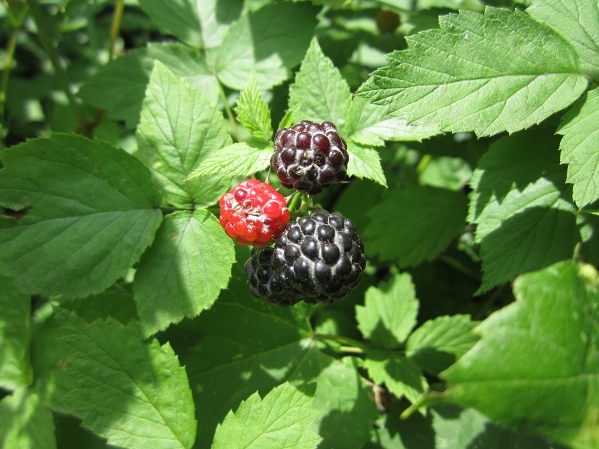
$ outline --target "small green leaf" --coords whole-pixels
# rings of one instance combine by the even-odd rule
[[[417,125],[419,126],[408,125],[406,117],[395,117],[388,115],[389,106],[384,106],[372,104],[368,99],[361,97],[354,97],[351,103],[348,115],[347,134],[347,140],[352,140],[365,146],[383,146],[385,141],[419,141],[440,133],[440,130],[435,125]]]
[[[30,332],[31,298],[18,292],[11,278],[0,276],[0,313],[0,387],[11,390],[29,385],[32,381],[33,377],[29,354]]]
[[[426,260],[434,260],[464,228],[467,209],[467,198],[462,193],[425,186],[414,186],[410,185],[398,189],[388,190],[381,202],[367,213],[372,220],[363,234],[367,253],[377,255],[383,260],[399,259],[399,267],[414,266]]]
[[[296,108],[293,114],[294,124],[304,120],[309,120],[317,122],[329,121],[339,127],[342,138],[351,102],[351,95],[349,87],[339,71],[333,64],[331,60],[324,55],[316,39],[312,39],[311,43],[295,79],[295,83],[290,87],[289,102],[289,108]]]
[[[542,129],[537,128],[497,140],[481,158],[471,180],[471,185],[474,191],[470,199],[469,221],[477,224],[475,239],[480,244],[484,275],[479,292],[485,291],[497,285],[514,279],[517,275],[549,266],[558,261],[570,258],[577,240],[576,223],[576,207],[571,202],[571,194],[564,184],[566,167],[559,165],[557,148],[558,138],[547,133]]]
[[[266,6],[242,16],[238,21],[231,25],[220,46],[211,50],[209,54],[214,64],[214,70],[221,82],[233,89],[242,89],[247,83],[253,71],[259,88],[267,89],[279,84],[289,78],[291,68],[299,63],[308,46],[316,25],[315,9],[312,5],[285,2]],[[293,24],[293,32],[289,33],[287,28],[274,24]]]
[[[512,133],[538,123],[574,102],[587,88],[588,82],[580,72],[576,52],[568,42],[549,27],[537,22],[521,11],[487,7],[484,14],[463,11],[438,18],[441,29],[425,31],[407,38],[409,50],[392,52],[388,57],[389,65],[376,71],[368,82],[360,89],[360,93],[372,99],[374,103],[389,104],[393,114],[407,117],[409,123],[415,125],[435,125],[448,132],[474,131],[478,136],[489,136],[505,131]]]
[[[379,385],[384,384],[390,392],[399,398],[404,396],[411,402],[415,402],[417,398],[427,391],[428,384],[417,364],[410,359],[400,354],[385,350],[370,350],[362,364],[368,371],[369,375],[375,383]]]
[[[154,338],[144,343],[138,323],[132,320],[126,327],[111,318],[89,324],[82,321],[73,314],[58,308],[54,313],[62,327],[67,354],[61,365],[73,382],[74,388],[59,399],[71,413],[83,419],[83,426],[108,439],[108,443],[133,449],[151,448],[191,448],[194,442],[197,427],[194,417],[194,406],[186,374],[168,343],[162,346]]]
[[[576,449],[591,449],[599,446],[599,415],[597,405],[599,401],[599,333],[596,326],[599,321],[599,275],[592,266],[561,262],[541,271],[522,276],[516,280],[514,287],[516,302],[493,314],[478,327],[482,340],[443,375],[450,385],[445,398],[477,409],[502,425],[537,433]]]
[[[45,406],[35,392],[26,388],[22,388],[3,398],[0,402],[0,445],[4,449],[57,449],[53,417],[51,410]]]
[[[85,321],[90,323],[100,319],[105,320],[110,316],[121,323],[126,325],[133,319],[137,319],[137,311],[132,292],[126,291],[121,291],[116,289],[105,291],[95,295],[63,302],[61,304],[62,308],[75,312],[76,315]]]
[[[152,240],[163,214],[157,209],[162,200],[152,186],[149,171],[136,159],[125,152],[108,144],[73,135],[54,134],[48,139],[33,139],[1,153],[4,167],[0,172],[0,204],[19,210],[25,208],[27,215],[18,223],[14,220],[3,220],[7,226],[0,225],[0,273],[14,277],[17,287],[26,292],[50,295],[61,294],[66,297],[82,297],[102,291],[111,285],[135,263]]]
[[[266,449],[270,448],[279,449],[284,441],[285,447],[301,449],[313,449],[322,440],[318,435],[307,429],[318,414],[311,406],[315,387],[313,383],[307,394],[286,382],[271,390],[262,400],[257,392],[252,395],[240,405],[236,412],[229,412],[222,424],[217,427],[212,448],[217,449],[257,448]]]
[[[255,174],[265,169],[269,166],[271,157],[273,153],[273,146],[272,142],[250,140],[246,142],[235,143],[221,149],[214,153],[200,164],[195,171],[191,173],[190,178],[207,176],[222,173],[231,176],[241,176],[246,177]]]
[[[351,140],[347,142],[348,146],[349,160],[347,171],[349,176],[355,176],[359,178],[366,178],[371,179],[383,186],[387,187],[387,183],[383,171],[379,154],[375,149],[369,148],[356,143]]]
[[[159,60],[176,75],[185,79],[190,85],[199,89],[204,97],[212,104],[217,104],[219,92],[218,82],[208,65],[203,54],[200,50],[192,48],[179,44],[161,44],[150,44],[147,48],[135,49],[105,65],[80,88],[79,95],[83,100],[96,107],[105,110],[110,118],[117,120],[125,120],[128,128],[135,128],[139,122],[141,109],[146,90],[155,61]]]
[[[172,0],[168,1],[158,0],[138,0],[142,9],[161,30],[178,38],[182,41],[193,47],[202,47],[201,27],[195,4],[188,0]]]
[[[596,80],[599,79],[599,11],[596,0],[576,0],[571,2],[560,0],[535,0],[526,11],[534,18],[547,24],[552,27],[568,40],[574,47],[578,53],[582,72]]]
[[[456,315],[452,316],[442,316],[425,322],[411,334],[406,343],[406,355],[428,373],[435,375],[450,366],[473,346],[478,340],[477,336],[473,333],[473,329],[480,323],[476,321],[472,321],[468,315]]]
[[[271,140],[273,136],[270,111],[260,92],[256,83],[253,73],[246,86],[242,91],[235,110],[242,125],[252,133],[257,139],[261,139],[267,141]]]
[[[561,153],[560,162],[568,165],[567,177],[566,182],[573,184],[573,199],[580,209],[599,199],[599,154],[596,143],[599,138],[599,130],[596,125],[599,118],[599,89],[594,89],[586,94],[582,101],[564,115],[557,133],[564,136],[560,144]]]
[[[192,179],[187,178],[197,166],[224,146],[231,143],[227,124],[221,112],[204,99],[199,90],[191,87],[165,67],[161,62],[157,61],[150,80],[141,112],[141,121],[137,131],[138,151],[137,155],[152,172],[155,184],[164,192],[165,199],[174,205],[184,207],[209,205],[216,201],[229,185],[230,177],[216,176]]]
[[[231,266],[235,259],[233,241],[228,237],[212,214],[204,210],[197,210],[192,213],[184,211],[178,212],[166,216],[156,235],[153,245],[142,257],[135,276],[134,287],[135,298],[144,336],[148,336],[165,329],[172,323],[177,323],[185,317],[194,317],[212,306],[222,289],[226,287],[230,276]]]
[[[389,348],[395,348],[405,341],[412,329],[416,325],[419,303],[416,298],[414,286],[409,273],[395,274],[390,281],[382,283],[379,288],[372,286],[367,290],[365,298],[365,306],[356,305],[356,318],[358,322],[358,327],[366,339]]]
[[[587,263],[589,263],[599,267],[599,215],[592,213],[579,213],[577,223],[580,232],[581,240],[581,245],[580,252],[583,260]]]

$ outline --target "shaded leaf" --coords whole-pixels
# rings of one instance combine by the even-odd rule
[[[57,447],[54,432],[54,423],[52,413],[42,402],[37,394],[33,390],[22,388],[3,398],[0,403],[0,445],[4,449],[53,449]]]
[[[182,41],[192,46],[198,47],[202,46],[202,41],[200,21],[195,6],[191,0],[172,0],[168,1],[158,0],[140,0],[139,2],[142,9],[160,29],[167,33],[177,37]]]
[[[83,100],[96,107],[105,110],[110,118],[117,120],[125,120],[128,128],[135,128],[139,121],[142,104],[155,60],[159,60],[176,75],[181,77],[193,87],[197,87],[211,104],[216,104],[219,91],[218,82],[207,64],[203,54],[200,50],[192,48],[180,44],[161,43],[151,44],[146,48],[135,49],[105,65],[85,83],[79,88],[79,95]]]
[[[216,219],[209,211],[197,210],[192,213],[184,211],[176,212],[165,217],[152,246],[143,256],[136,272],[134,286],[135,298],[144,336],[148,336],[182,320],[186,316],[191,318],[211,307],[222,289],[226,287],[230,276],[231,266],[235,259],[233,242],[226,234]]]
[[[248,13],[232,24],[219,47],[212,49],[209,53],[219,80],[232,89],[242,89],[247,83],[253,71],[258,85],[265,90],[281,83],[290,77],[290,69],[300,62],[312,36],[316,24],[315,11],[311,5],[284,2],[265,6],[256,11]],[[284,27],[273,25],[280,23],[294,23],[292,34]]]
[[[372,220],[363,234],[367,253],[377,255],[382,260],[398,259],[400,267],[414,266],[426,260],[434,260],[464,228],[467,209],[467,199],[462,193],[425,186],[408,186],[387,191],[381,202],[369,211],[368,215]]]
[[[583,93],[589,83],[579,71],[577,55],[573,47],[552,29],[531,19],[528,15],[519,11],[488,7],[483,14],[464,11],[438,18],[441,29],[425,31],[407,38],[409,50],[392,52],[388,57],[389,65],[376,71],[368,82],[360,89],[360,93],[381,104],[389,104],[391,113],[408,117],[408,123],[416,125],[430,124],[437,125],[444,131],[454,132],[473,131],[479,136],[490,136],[506,130],[510,133],[530,127],[569,105]]]
[[[471,180],[471,185],[474,190],[470,200],[469,221],[477,224],[475,239],[480,244],[484,275],[479,292],[486,291],[494,286],[514,279],[517,275],[542,268],[558,261],[570,258],[577,240],[576,225],[576,207],[570,202],[571,194],[564,184],[566,167],[559,165],[557,149],[558,141],[556,136],[549,135],[540,128],[504,138],[494,142],[480,160]]]
[[[405,341],[412,329],[416,324],[419,303],[416,299],[414,286],[409,273],[395,274],[390,281],[381,283],[379,287],[370,286],[366,293],[364,306],[356,305],[356,318],[358,322],[358,326],[364,337],[380,345],[390,348],[395,348]]]
[[[19,210],[26,207],[27,215],[18,223],[14,220],[6,220],[7,227],[0,226],[0,273],[14,277],[17,287],[24,291],[49,295],[60,294],[66,297],[82,297],[102,291],[111,285],[135,263],[152,240],[162,218],[161,212],[157,209],[161,200],[151,184],[149,172],[139,161],[125,152],[108,144],[73,135],[53,134],[50,139],[33,139],[1,153],[4,167],[0,173],[0,204]]]
[[[368,370],[368,374],[376,384],[384,384],[390,392],[399,398],[404,396],[411,402],[413,402],[428,389],[428,384],[417,364],[410,359],[400,354],[385,350],[370,350],[362,365]]]
[[[478,341],[478,337],[473,333],[473,329],[478,325],[479,321],[472,321],[468,315],[456,315],[452,316],[442,316],[425,322],[410,335],[406,343],[406,355],[415,362],[425,371],[433,375],[437,374],[451,365],[465,353]]]
[[[31,298],[18,292],[12,279],[0,275],[0,313],[0,387],[11,390],[26,386],[32,382],[33,378],[29,352],[30,332]]]
[[[71,313],[57,308],[55,313],[63,332],[68,357],[62,363],[62,368],[72,380],[74,388],[59,399],[70,413],[83,419],[83,426],[108,439],[108,443],[133,449],[144,448],[190,448],[195,440],[196,424],[194,417],[194,406],[186,374],[168,343],[162,346],[154,338],[144,343],[138,323],[132,320],[126,327],[111,318],[90,324],[85,323]]]

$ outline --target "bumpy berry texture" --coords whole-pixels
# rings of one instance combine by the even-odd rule
[[[284,187],[294,188],[303,193],[314,194],[319,193],[324,187],[343,181],[346,177],[347,166],[349,158],[345,141],[338,135],[336,126],[326,121],[321,124],[318,124],[305,120],[290,128],[284,128],[278,131],[275,137],[275,150],[271,159],[271,167],[277,174]]]
[[[254,296],[265,298],[274,304],[280,307],[287,307],[296,304],[302,300],[301,295],[297,295],[287,289],[281,280],[275,274],[272,267],[272,257],[274,250],[271,246],[266,248],[253,248],[250,259],[245,263],[245,271],[250,280],[250,290]]]
[[[228,235],[242,245],[253,245],[259,247],[271,245],[279,234],[284,231],[286,223],[290,220],[290,213],[286,206],[285,198],[268,184],[252,179],[241,183],[225,194],[219,201],[220,209],[220,216],[219,220]]]

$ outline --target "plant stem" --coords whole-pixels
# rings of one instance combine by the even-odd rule
[[[335,341],[344,345],[345,346],[349,346],[352,348],[351,352],[355,352],[364,353],[368,352],[369,348],[365,345],[357,341],[350,338],[336,335],[313,333],[313,338],[320,340],[328,340]],[[356,351],[357,348],[360,351]]]
[[[297,193],[294,193],[290,203],[289,202],[288,210],[291,212],[295,211],[297,208],[297,206],[302,196],[302,195],[299,194],[299,192],[295,192]]]
[[[219,95],[223,103],[228,117],[232,127],[235,138],[238,143],[242,141],[237,124],[234,117],[231,109],[228,104],[228,102],[221,84],[218,82],[219,91]]]
[[[50,33],[47,27],[47,20],[38,0],[27,0],[31,14],[35,22],[40,40],[46,53],[49,58],[60,86],[65,93],[72,108],[75,112],[80,122],[84,121],[85,117],[82,110],[70,90],[66,71],[61,62],[52,41]]]
[[[115,44],[120,30],[120,26],[121,26],[124,7],[124,0],[116,0],[116,2],[111,29],[110,37],[109,52],[109,61],[114,59],[116,51]]]

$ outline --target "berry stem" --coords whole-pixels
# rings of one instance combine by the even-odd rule
[[[308,194],[303,194],[302,197],[302,203],[300,208],[299,211],[302,215],[303,216],[307,215],[311,204],[312,200],[311,196]]]
[[[291,200],[288,207],[289,211],[291,212],[295,211],[300,200],[302,196],[302,195],[299,194],[299,192],[295,192],[292,196]]]

